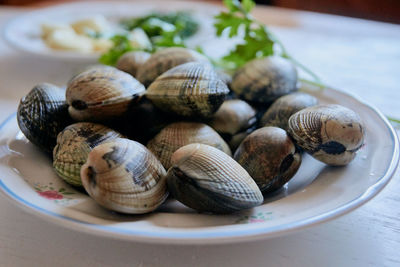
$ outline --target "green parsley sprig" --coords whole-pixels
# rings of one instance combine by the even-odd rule
[[[291,61],[298,67],[311,76],[313,79],[312,83],[320,87],[324,87],[317,75],[289,55],[286,49],[283,45],[267,28],[264,24],[256,20],[250,13],[255,6],[255,2],[252,0],[224,0],[224,4],[228,10],[228,12],[222,12],[215,17],[216,21],[214,25],[217,36],[221,36],[226,32],[230,38],[243,36],[243,41],[238,44],[230,53],[224,56],[219,63],[220,66],[227,69],[234,70],[242,66],[249,61],[256,58],[260,58],[274,55],[278,55]]]

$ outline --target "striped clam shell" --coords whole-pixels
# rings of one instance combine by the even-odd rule
[[[301,162],[301,156],[288,134],[283,129],[276,127],[264,127],[255,131],[246,137],[235,152],[234,158],[250,175],[255,181],[263,193],[271,192],[280,188],[290,180],[296,174]]]
[[[356,155],[356,151],[363,145],[365,129],[359,115],[347,108],[339,105],[332,104],[328,105],[320,105],[307,108],[300,111],[292,115],[289,119],[289,133],[295,140],[298,145],[315,158],[329,165],[345,165],[352,161]]]
[[[116,64],[116,68],[120,70],[128,73],[135,77],[138,71],[149,58],[150,58],[151,54],[143,51],[131,51],[133,52],[128,52],[122,55],[118,60]]]
[[[229,91],[225,83],[220,80],[215,73],[212,66],[208,64],[204,64],[196,62],[185,63],[171,69],[160,76],[150,85],[146,92],[146,96],[159,108],[165,111],[186,117],[207,118],[217,111],[223,102],[226,95]]]
[[[68,106],[65,100],[65,91],[54,85],[47,83],[37,84],[25,97],[24,96],[21,100],[18,107],[17,120],[19,127],[28,140],[47,153],[51,154],[56,143],[56,139],[59,132],[63,130],[68,125],[73,122],[68,113]]]
[[[66,95],[66,99],[69,106],[69,112],[72,118],[78,121],[104,121],[119,116],[124,113],[132,102],[145,92],[145,87],[130,75],[113,67],[93,67],[77,75],[70,80],[67,86]]]
[[[155,156],[141,144],[121,137],[115,140],[101,144],[93,149],[89,154],[87,161],[82,167],[81,172],[82,182],[84,187],[90,196],[99,204],[104,207],[115,211],[132,214],[139,214],[151,212],[164,202],[168,195],[166,184],[166,171]]]
[[[281,97],[276,100],[269,108],[265,113],[261,119],[260,124],[262,126],[275,126],[283,129],[287,131],[288,129],[288,121],[291,115],[305,108],[317,105],[318,103],[318,99],[308,94],[300,92],[296,92]]]
[[[179,149],[172,155],[172,167],[168,170],[167,177],[167,184],[171,194],[179,201],[189,207],[201,212],[224,213],[228,213],[244,209],[248,209],[260,205],[263,201],[263,197],[255,182],[250,176],[239,164],[226,154],[216,148],[202,144],[190,144]]]
[[[71,124],[58,134],[57,143],[53,151],[53,166],[57,174],[68,183],[75,186],[81,186],[82,184],[80,176],[80,170],[82,165],[86,162],[89,152],[96,146],[106,141],[114,139],[121,136],[119,133],[103,125],[89,122],[81,122],[79,123]]]
[[[193,50],[187,48],[177,47],[171,47],[160,50],[155,53],[138,69],[137,74],[137,79],[143,84],[147,87],[158,77],[165,72],[170,69],[174,67],[185,63],[192,62],[209,62],[207,58],[199,53]]]
[[[232,90],[236,93],[238,97],[242,98],[249,101],[268,103],[273,101],[279,97],[297,90],[296,86],[297,82],[297,72],[293,64],[289,61],[280,57],[275,56],[273,57],[267,57],[259,59],[255,59],[247,63],[234,73],[231,85]]]
[[[227,141],[233,151],[234,151],[241,142],[255,127],[257,122],[255,109],[243,100],[235,99],[230,100],[226,100],[217,111],[213,116],[212,120],[208,124],[214,129]]]
[[[231,155],[231,151],[229,147],[219,134],[206,124],[191,122],[176,122],[169,125],[162,129],[153,139],[148,142],[147,147],[150,151],[152,151],[167,170],[171,165],[171,156],[180,147],[193,143],[197,143],[206,144],[215,147],[229,155]]]

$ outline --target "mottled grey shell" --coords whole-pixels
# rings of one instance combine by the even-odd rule
[[[69,112],[72,118],[78,121],[104,121],[119,116],[124,113],[132,102],[145,92],[145,87],[130,75],[113,67],[95,67],[89,69],[74,77],[68,82],[66,93],[66,100],[69,105]]]
[[[201,212],[224,213],[228,213],[244,209],[248,209],[260,205],[263,201],[263,197],[255,182],[243,168],[229,156],[216,148],[202,144],[191,144],[178,149],[172,156],[172,165],[167,174],[167,184],[171,194],[179,201],[189,207]]]
[[[274,191],[280,188],[290,180],[296,174],[301,162],[301,155],[297,152],[294,144],[288,134],[283,129],[275,127],[264,127],[255,131],[246,137],[240,145],[235,153],[234,158],[249,174],[255,181],[263,193],[266,193]]]
[[[89,152],[96,146],[102,143],[122,136],[119,133],[103,125],[89,122],[81,122],[79,123],[71,124],[58,134],[57,140],[57,144],[54,149],[53,154],[53,166],[57,174],[68,183],[75,186],[81,186],[80,170],[82,165],[86,162]]]
[[[220,80],[215,73],[212,66],[208,64],[204,64],[196,62],[185,63],[171,69],[160,76],[150,85],[146,92],[146,96],[159,108],[165,111],[174,113],[181,116],[200,118],[207,118],[217,111],[223,102],[226,95],[229,91],[225,83]]]
[[[283,129],[287,131],[288,129],[288,121],[290,116],[299,111],[305,108],[317,105],[318,103],[318,99],[308,94],[300,92],[296,92],[291,94],[286,95],[279,98],[272,104],[264,115],[261,119],[260,126],[275,126]]]
[[[228,143],[232,150],[235,150],[242,140],[250,133],[252,128],[255,127],[256,122],[257,122],[255,109],[245,102],[245,101],[237,99],[231,100],[226,100],[217,111],[213,116],[213,118],[208,124],[217,131]]]
[[[230,156],[232,155],[231,151],[229,147],[219,134],[206,124],[191,122],[177,122],[168,125],[157,134],[153,139],[148,142],[147,147],[150,151],[152,151],[167,170],[171,167],[171,156],[180,147],[193,143],[198,143],[210,145],[224,152]]]
[[[26,96],[22,98],[18,106],[17,119],[19,127],[27,139],[44,151],[51,154],[56,143],[57,134],[61,131],[68,125],[73,122],[68,113],[68,106],[65,100],[65,91],[54,85],[47,83],[43,83],[35,86]]]
[[[149,58],[150,58],[151,54],[143,51],[131,51],[133,52],[128,52],[122,55],[118,60],[116,64],[116,68],[120,70],[128,73],[135,77],[138,71]]]
[[[242,98],[248,101],[252,101],[266,103],[273,101],[279,97],[297,90],[296,86],[297,82],[297,72],[293,64],[289,61],[280,57],[265,57],[267,58],[255,59],[247,63],[234,74],[231,85],[231,89],[236,93],[238,97]]]
[[[137,73],[137,79],[143,84],[147,87],[158,77],[165,72],[170,69],[176,66],[189,62],[209,62],[207,58],[199,53],[193,50],[187,48],[177,47],[169,47],[156,52],[144,63]]]
[[[292,115],[289,120],[289,132],[299,146],[309,153],[315,158],[329,165],[345,165],[352,161],[356,155],[356,151],[363,145],[365,130],[362,122],[358,114],[348,108],[338,105],[320,105],[304,109]]]
[[[158,160],[152,153],[139,143],[128,139],[119,138],[112,141],[101,144],[94,148],[89,154],[86,163],[82,166],[81,171],[82,182],[84,187],[88,193],[97,203],[106,208],[115,211],[132,214],[140,214],[150,212],[154,210],[164,202],[168,195],[166,183],[166,171]]]

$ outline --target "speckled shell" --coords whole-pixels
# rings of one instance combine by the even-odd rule
[[[365,129],[362,122],[358,114],[348,108],[338,105],[320,105],[304,109],[292,115],[289,119],[289,132],[299,146],[309,153],[315,158],[329,165],[346,165],[354,159],[356,152],[363,145]]]
[[[296,92],[291,94],[286,95],[279,98],[272,104],[264,115],[261,119],[260,126],[275,126],[283,129],[287,131],[288,129],[288,121],[290,116],[299,111],[305,108],[317,105],[318,103],[318,99],[308,94],[300,92]]]
[[[293,64],[289,61],[280,57],[265,57],[267,58],[256,59],[247,63],[234,74],[231,86],[232,90],[240,97],[248,101],[252,101],[266,103],[273,101],[279,97],[297,90],[296,86],[297,80],[297,72]]]
[[[75,186],[81,186],[80,170],[82,165],[86,162],[89,152],[96,146],[106,141],[114,139],[121,136],[119,133],[107,127],[100,124],[85,122],[78,123],[72,124],[58,134],[57,140],[57,144],[54,149],[53,154],[53,166],[57,174],[68,183]]]
[[[187,48],[177,47],[169,47],[156,52],[144,63],[137,73],[137,79],[143,84],[147,87],[158,77],[165,72],[170,69],[176,66],[189,62],[195,62],[193,61],[202,62],[209,62],[207,58],[199,53],[193,50]]]
[[[229,91],[225,83],[220,80],[215,73],[211,65],[194,62],[183,64],[171,69],[160,76],[152,83],[146,92],[146,96],[159,108],[165,111],[174,113],[181,116],[200,118],[207,118],[217,111],[223,102],[226,95]]]
[[[130,75],[113,67],[95,67],[89,69],[74,77],[69,81],[66,92],[66,100],[69,105],[69,112],[72,118],[78,121],[102,121],[119,116],[125,112],[128,108],[140,95],[144,93],[145,89],[143,85]]]
[[[116,68],[122,71],[126,72],[130,74],[134,77],[136,77],[137,72],[149,58],[150,58],[151,54],[143,51],[131,51],[133,52],[128,52],[122,55],[118,60],[116,64]]]
[[[257,121],[256,116],[256,111],[248,104],[245,101],[237,99],[231,100],[226,100],[214,115],[212,120],[208,124],[214,129],[228,142],[230,146],[233,150],[240,144],[241,140],[237,140],[238,138],[233,136],[238,135],[243,138],[250,132],[248,130],[254,127]],[[233,144],[229,143],[233,141]]]
[[[156,157],[142,145],[140,143],[126,139],[120,138],[99,145],[90,152],[86,163],[82,166],[81,171],[82,182],[84,187],[88,193],[97,203],[106,208],[115,211],[132,214],[140,214],[150,212],[154,210],[164,202],[168,195],[166,184],[166,171]]]
[[[151,140],[147,143],[147,148],[154,153],[167,170],[171,165],[171,156],[180,147],[193,143],[198,143],[210,145],[224,152],[230,156],[232,155],[231,151],[229,147],[219,134],[206,124],[190,122],[177,122],[168,125],[158,134]]]
[[[260,205],[263,201],[263,197],[256,184],[250,176],[241,166],[225,153],[213,147],[202,144],[191,144],[178,149],[172,156],[172,165],[167,174],[167,182],[169,191],[177,200],[194,209],[201,212],[224,213],[228,213],[244,209],[248,209]]]
[[[61,131],[68,125],[73,122],[68,113],[68,106],[65,100],[65,91],[54,85],[46,83],[42,83],[35,86],[26,96],[22,98],[18,106],[17,119],[19,127],[28,140],[47,153],[51,154],[56,143],[57,134]]]
[[[294,144],[288,134],[283,129],[275,127],[264,127],[255,131],[246,137],[235,152],[234,158],[250,175],[255,181],[263,193],[266,193],[274,191],[280,188],[294,176],[300,166],[301,160],[301,155],[297,152]]]

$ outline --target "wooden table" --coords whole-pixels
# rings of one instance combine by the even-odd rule
[[[398,170],[389,185],[376,197],[368,203],[349,214],[332,221],[286,236],[256,242],[225,245],[199,246],[154,245],[135,243],[102,238],[78,232],[74,232],[31,215],[21,210],[1,196],[0,201],[0,266],[400,266],[400,176]],[[255,15],[270,25],[294,57],[318,73],[327,84],[353,93],[382,110],[385,114],[395,117],[400,117],[400,106],[398,102],[400,98],[400,26],[375,22],[310,13],[268,8],[257,8]],[[0,46],[0,119],[2,120],[16,109],[19,98],[27,92],[34,84],[44,81],[55,82],[68,79],[62,71],[66,63],[54,62],[42,62],[14,50],[1,41]],[[23,12],[23,9],[0,8],[0,25],[4,25],[6,20]]]

